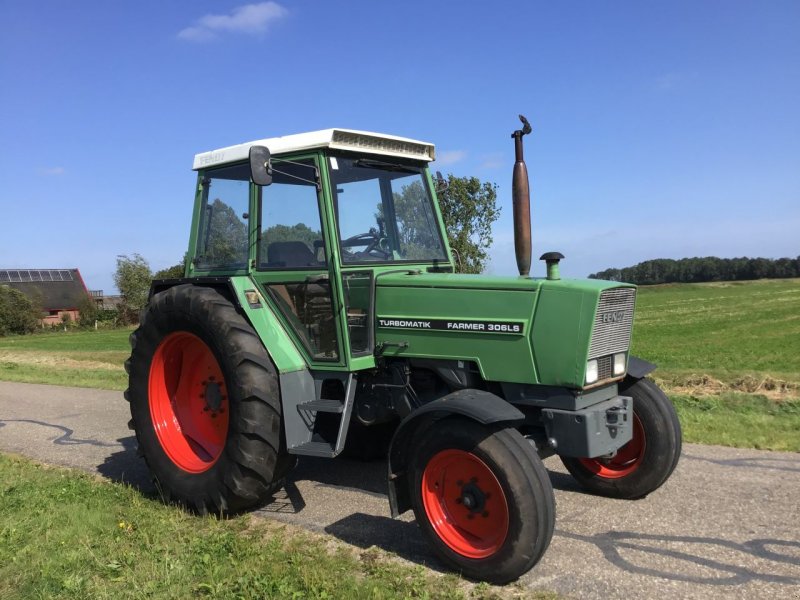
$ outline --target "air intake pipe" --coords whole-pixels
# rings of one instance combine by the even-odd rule
[[[511,136],[515,142],[515,161],[512,179],[512,191],[515,251],[518,269],[521,276],[528,276],[530,272],[531,260],[531,237],[530,204],[529,182],[527,170],[523,155],[523,144],[522,137],[532,131],[530,124],[522,114],[518,116],[523,125],[522,129],[514,131]]]

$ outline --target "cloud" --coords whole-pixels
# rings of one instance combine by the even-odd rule
[[[454,164],[461,161],[465,158],[467,153],[462,150],[453,150],[441,152],[437,158],[437,162],[442,166],[446,166]]]
[[[197,42],[209,41],[218,38],[221,33],[237,33],[251,35],[263,34],[268,28],[270,24],[288,15],[288,10],[276,2],[270,1],[256,4],[248,4],[234,8],[229,14],[211,14],[203,16],[190,26],[180,31],[176,36],[180,39]]]
[[[490,153],[482,156],[482,161],[478,168],[485,169],[495,169],[513,164],[513,162],[509,163],[504,160],[505,156],[501,153]]]
[[[56,166],[54,167],[44,167],[39,169],[39,173],[43,175],[50,176],[58,176],[62,175],[66,173],[66,169],[61,166]]]

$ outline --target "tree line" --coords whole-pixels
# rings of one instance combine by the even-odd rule
[[[699,257],[678,259],[657,259],[645,261],[630,267],[620,268],[611,268],[588,275],[592,279],[599,279],[644,285],[668,283],[691,283],[719,281],[754,280],[768,278],[791,278],[800,277],[800,256],[793,258],[781,258],[777,259],[740,257],[742,258]]]

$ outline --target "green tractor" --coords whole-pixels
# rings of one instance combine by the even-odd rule
[[[664,393],[645,376],[656,366],[629,355],[636,287],[615,282],[559,279],[559,252],[546,253],[547,277],[530,278],[530,224],[527,175],[522,153],[522,137],[531,130],[523,117],[524,128],[514,132],[516,155],[513,190],[516,250],[520,276],[458,275],[437,202],[437,190],[444,182],[428,170],[436,155],[432,144],[383,134],[335,129],[261,140],[196,155],[197,185],[185,277],[153,281],[149,302],[132,337],[127,397],[140,450],[165,498],[200,512],[231,514],[265,503],[282,484],[300,456],[333,458],[344,452],[388,455],[388,494],[393,517],[411,510],[439,558],[468,577],[501,584],[516,579],[539,561],[551,541],[555,516],[554,494],[542,459],[557,453],[571,474],[589,492],[619,498],[641,498],[661,486],[674,470],[680,454],[681,430],[673,407]]]

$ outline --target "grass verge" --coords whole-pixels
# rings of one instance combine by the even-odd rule
[[[28,460],[0,454],[0,597],[6,599],[54,598],[211,598],[218,599],[281,598],[417,598],[448,599],[505,597],[516,590],[469,584],[453,575],[435,575],[423,568],[407,566],[375,548],[360,552],[330,539],[247,515],[227,520],[197,517],[143,496],[125,485],[101,481],[82,473],[43,466]],[[545,592],[534,598],[555,598]]]
[[[124,390],[127,386],[127,376],[122,365],[129,355],[128,338],[132,329],[117,329],[115,330],[67,332],[57,332],[0,338],[0,380],[30,383],[37,383],[118,390]]]
[[[800,399],[777,401],[760,395],[737,393],[723,393],[719,395],[703,396],[670,395],[682,423],[684,442],[710,444],[771,450],[800,452]]]

